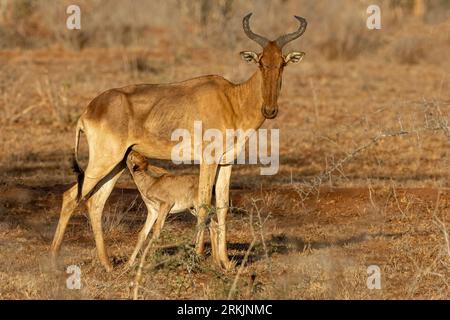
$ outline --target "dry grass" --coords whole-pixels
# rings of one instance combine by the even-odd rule
[[[147,259],[141,281],[139,298],[221,298],[256,299],[277,298],[300,299],[403,299],[407,298],[449,299],[449,156],[450,84],[448,3],[428,0],[428,10],[420,17],[412,15],[414,8],[409,1],[381,1],[383,30],[369,32],[365,27],[365,9],[370,1],[218,1],[208,6],[205,1],[165,2],[135,1],[134,8],[119,1],[79,1],[83,13],[82,32],[70,32],[64,28],[64,10],[49,1],[0,1],[0,149],[0,299],[32,298],[132,298],[134,271],[122,269],[134,245],[146,213],[128,174],[123,175],[105,210],[104,223],[106,239],[116,269],[107,275],[98,262],[86,210],[81,208],[68,227],[60,261],[60,273],[51,272],[46,256],[58,218],[62,192],[75,180],[69,165],[73,144],[74,123],[89,101],[103,90],[133,83],[153,83],[177,81],[203,74],[220,74],[233,81],[246,80],[255,68],[239,62],[238,51],[258,49],[243,34],[240,20],[245,13],[254,11],[252,26],[259,32],[273,37],[296,26],[286,17],[296,14],[305,16],[310,24],[302,39],[289,45],[289,49],[305,50],[308,54],[300,65],[287,67],[284,77],[279,117],[265,124],[265,128],[280,128],[280,172],[274,176],[260,176],[258,166],[235,166],[232,178],[233,209],[228,222],[231,255],[238,265],[236,270],[224,273],[212,266],[210,256],[200,259],[194,255],[192,246],[195,221],[189,214],[170,216],[157,248]],[[78,291],[65,288],[65,266],[76,264],[82,268],[82,289]],[[382,290],[367,290],[367,265],[378,264],[382,272]],[[161,162],[169,170],[181,173],[197,172],[198,168]],[[82,145],[83,161],[87,159],[87,147]]]

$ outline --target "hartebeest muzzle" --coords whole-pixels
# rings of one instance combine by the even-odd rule
[[[264,106],[262,108],[262,112],[263,116],[267,119],[273,119],[277,116],[278,112],[278,106],[274,107],[268,108]]]

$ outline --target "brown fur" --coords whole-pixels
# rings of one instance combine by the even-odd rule
[[[131,148],[149,158],[171,160],[171,150],[178,143],[171,140],[171,133],[176,129],[188,129],[193,137],[193,121],[201,121],[204,130],[212,128],[220,130],[225,136],[226,129],[240,129],[245,131],[260,128],[266,118],[271,119],[277,115],[278,109],[277,101],[281,86],[281,79],[284,66],[300,59],[291,59],[291,55],[284,56],[281,49],[274,41],[270,41],[260,54],[245,55],[255,57],[246,61],[255,61],[259,68],[247,81],[236,85],[219,76],[204,76],[178,83],[133,85],[122,88],[108,90],[92,100],[78,121],[76,145],[78,145],[80,130],[85,133],[89,147],[89,163],[85,172],[81,190],[81,196],[77,195],[80,186],[76,185],[64,193],[60,218],[50,250],[54,258],[58,253],[68,221],[79,203],[79,199],[86,199],[98,253],[100,260],[107,270],[112,269],[104,243],[102,227],[102,212],[106,201],[125,167],[124,159]],[[228,209],[231,168],[229,161],[238,155],[247,138],[243,137],[235,144],[234,149],[225,151],[219,164],[200,164],[198,195],[199,210],[197,217],[197,227],[196,250],[201,255],[204,250],[204,228],[207,217],[207,208],[211,203],[213,185],[216,179],[216,190],[217,220],[214,224],[217,238],[212,241],[212,249],[215,262],[224,269],[231,266],[227,253],[226,242],[226,217]],[[230,152],[234,157],[227,156]]]
[[[172,174],[161,168],[150,165],[142,155],[132,150],[128,156],[126,162],[139,191],[148,209],[147,219],[138,237],[138,241],[133,253],[129,261],[130,267],[134,262],[136,257],[148,235],[149,231],[153,228],[153,239],[156,239],[159,235],[166,219],[168,213],[174,213],[189,210],[194,214],[197,208],[198,176],[194,175],[183,175],[177,176]]]

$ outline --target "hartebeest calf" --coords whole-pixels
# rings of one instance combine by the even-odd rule
[[[126,160],[127,166],[148,210],[146,222],[139,234],[137,243],[128,263],[130,267],[134,261],[150,231],[153,227],[152,239],[158,239],[168,213],[177,213],[189,210],[196,216],[198,196],[198,175],[174,175],[161,168],[150,165],[142,155],[135,151],[131,151]]]
[[[281,87],[283,70],[287,64],[299,62],[305,54],[301,52],[294,52],[284,55],[282,49],[285,44],[299,37],[305,32],[307,24],[305,19],[295,16],[300,24],[297,31],[278,37],[274,42],[252,32],[249,25],[250,13],[243,20],[243,29],[248,37],[259,44],[264,49],[259,54],[247,51],[240,53],[244,60],[255,63],[258,68],[248,80],[239,84],[235,84],[219,76],[212,75],[199,77],[179,83],[163,84],[143,84],[108,90],[92,100],[78,121],[76,132],[75,155],[76,161],[80,132],[85,132],[89,147],[89,162],[85,172],[79,170],[78,183],[64,193],[60,217],[51,248],[53,258],[59,250],[68,221],[81,200],[86,199],[98,253],[101,262],[108,271],[112,269],[104,244],[102,228],[102,212],[106,201],[125,167],[125,156],[130,149],[137,151],[147,157],[157,159],[171,159],[172,151],[177,142],[171,140],[171,134],[178,128],[187,129],[194,136],[194,121],[202,121],[203,130],[212,129],[219,130],[225,136],[227,129],[248,131],[259,129],[265,120],[275,118],[278,112],[278,98]],[[214,261],[225,269],[231,266],[227,253],[226,234],[226,217],[228,210],[231,164],[245,145],[248,137],[244,135],[231,147],[225,150],[217,162],[212,164],[204,161],[202,155],[194,152],[195,160],[200,162],[200,170],[198,192],[199,209],[197,219],[198,230],[196,242],[197,253],[201,254],[204,250],[204,227],[207,214],[207,209],[211,202],[213,184],[216,178],[216,193],[217,219],[214,223],[217,227],[211,242]]]

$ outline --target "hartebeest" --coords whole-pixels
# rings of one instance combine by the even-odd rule
[[[226,129],[245,130],[260,128],[265,119],[274,119],[278,112],[277,100],[281,87],[283,69],[289,63],[298,63],[305,54],[301,52],[292,52],[283,56],[282,49],[285,44],[299,37],[305,32],[307,24],[305,19],[295,15],[300,24],[296,32],[280,36],[274,42],[252,32],[249,25],[250,13],[243,20],[243,29],[248,37],[259,44],[264,50],[259,54],[247,51],[241,53],[242,59],[257,64],[258,70],[246,81],[236,85],[219,76],[204,76],[178,83],[133,85],[104,92],[92,100],[78,121],[76,130],[75,157],[76,161],[80,132],[85,132],[89,147],[89,161],[85,172],[80,171],[77,184],[64,193],[60,217],[51,248],[53,259],[59,250],[68,221],[81,199],[87,199],[87,205],[100,261],[108,271],[112,269],[104,244],[102,229],[102,213],[105,203],[124,168],[126,154],[132,149],[150,158],[171,160],[171,151],[176,142],[171,140],[171,133],[178,128],[192,129],[194,121],[201,121],[204,129],[217,129],[225,134]],[[205,162],[200,163],[199,187],[198,194],[200,207],[198,211],[196,250],[200,255],[204,250],[204,228],[208,207],[211,201],[213,183],[216,178],[216,192],[217,220],[211,222],[218,228],[211,236],[212,249],[215,262],[226,269],[231,266],[227,253],[226,236],[226,217],[228,209],[231,167],[228,154],[237,155],[237,148],[242,148],[245,141],[238,141],[233,150],[226,150],[219,163],[212,164]]]
[[[189,210],[196,216],[198,196],[198,175],[173,175],[161,168],[150,165],[142,155],[132,150],[127,157],[126,162],[128,168],[148,210],[146,221],[142,229],[139,234],[136,246],[128,262],[129,266],[132,266],[139,252],[151,229],[153,228],[152,239],[157,239],[165,222],[166,218],[169,213],[177,213]]]

